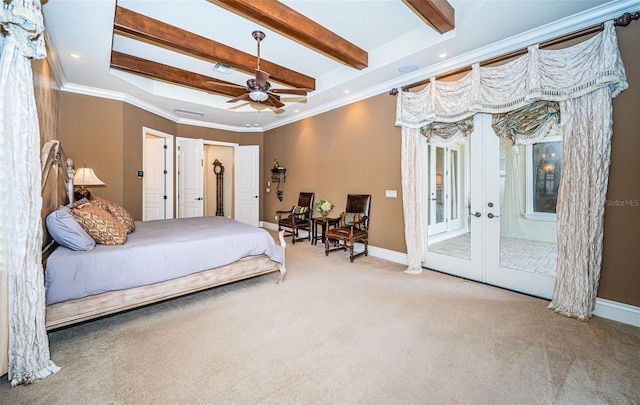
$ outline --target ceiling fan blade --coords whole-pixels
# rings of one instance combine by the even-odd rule
[[[256,84],[260,87],[264,89],[268,79],[270,75],[269,73],[257,69],[255,70],[256,76]]]
[[[285,106],[285,104],[280,101],[276,96],[269,94],[267,100],[263,103],[272,105],[275,107],[279,108]]]
[[[229,103],[231,103],[246,99],[249,99],[249,95],[250,94],[246,93],[245,94],[235,97],[227,101]]]
[[[278,94],[290,94],[295,95],[306,96],[307,94],[307,89],[297,88],[289,89],[283,88],[281,89],[271,89],[268,91]]]

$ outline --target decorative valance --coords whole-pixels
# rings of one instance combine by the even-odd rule
[[[505,113],[493,114],[492,119],[492,127],[497,136],[511,141],[513,145],[526,144],[532,144],[549,134],[552,129],[557,128],[560,123],[560,108],[558,102],[540,100],[516,110]]]
[[[616,32],[612,20],[604,23],[604,30],[590,39],[568,48],[559,50],[541,50],[537,45],[529,46],[527,54],[501,66],[489,67],[482,67],[477,63],[472,66],[472,71],[457,82],[440,82],[433,78],[425,88],[418,92],[400,92],[397,97],[396,114],[396,125],[413,128],[421,128],[435,121],[444,122],[454,122],[470,117],[479,112],[492,113],[504,113],[524,106],[538,100],[561,101],[576,98],[603,87],[610,87],[613,98],[628,87],[625,71],[617,44]]]
[[[427,138],[427,142],[433,145],[444,147],[450,146],[462,138],[471,134],[474,129],[474,122],[473,117],[468,117],[468,118],[458,121],[450,123],[440,122],[433,122],[420,129],[421,134]]]

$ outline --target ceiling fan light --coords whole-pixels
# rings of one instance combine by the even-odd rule
[[[265,92],[258,90],[254,90],[249,93],[249,97],[254,101],[258,102],[262,102],[267,100],[268,96]]]

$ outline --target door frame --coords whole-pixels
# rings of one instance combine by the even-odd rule
[[[165,138],[166,145],[165,152],[165,169],[167,172],[165,187],[166,199],[166,218],[169,219],[174,218],[174,195],[173,191],[174,185],[175,168],[174,161],[174,135],[166,133],[150,128],[142,126],[142,167],[143,171],[142,180],[142,209],[143,221],[145,220],[146,194],[146,188],[144,170],[146,166],[146,142],[147,134],[156,137]]]

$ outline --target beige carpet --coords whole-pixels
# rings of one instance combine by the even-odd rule
[[[343,251],[325,257],[322,247],[300,242],[287,248],[288,273],[284,283],[277,286],[275,273],[50,333],[52,358],[63,370],[34,385],[11,388],[5,376],[0,384],[0,404],[10,404],[640,404],[640,328],[598,318],[583,322],[562,317],[547,309],[546,301],[429,271],[417,276],[403,274],[403,266],[371,257],[360,257],[352,265]]]

